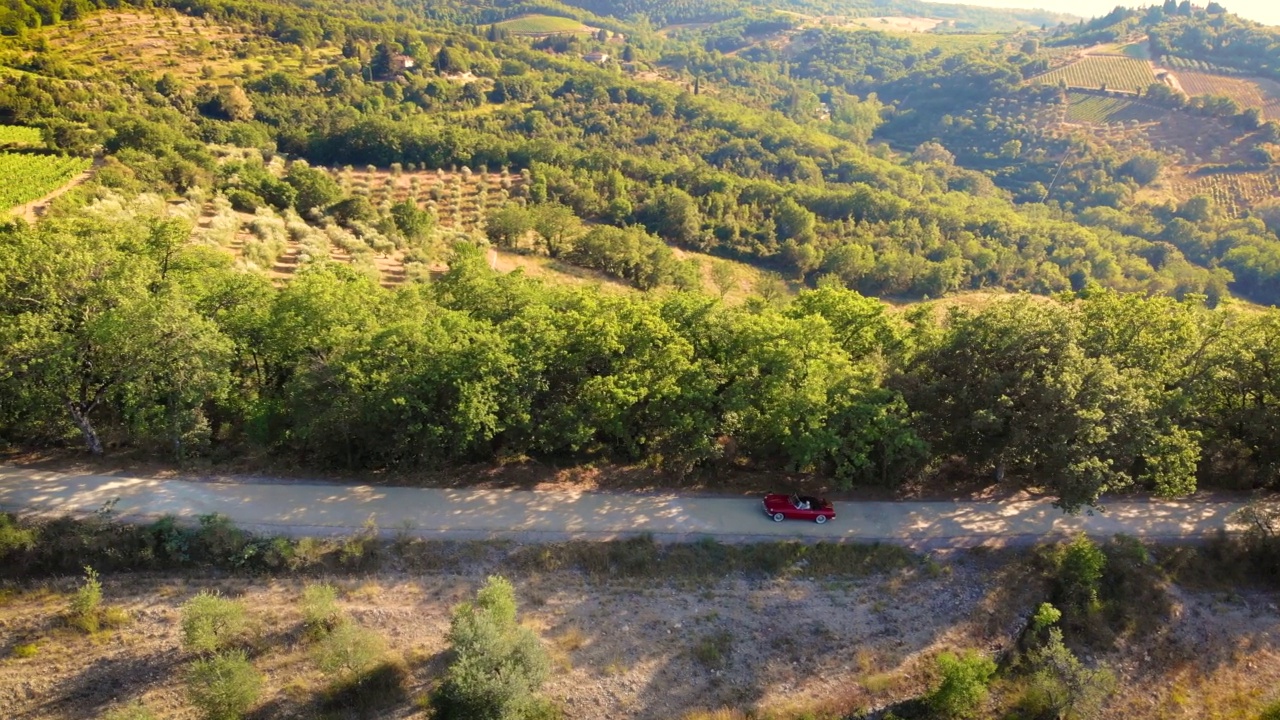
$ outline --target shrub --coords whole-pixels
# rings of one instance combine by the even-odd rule
[[[236,188],[228,191],[226,196],[232,208],[239,212],[248,213],[254,213],[265,203],[262,199],[256,195],[244,189]]]
[[[1056,574],[1057,593],[1062,602],[1071,609],[1088,612],[1096,608],[1098,601],[1099,585],[1106,568],[1106,554],[1086,535],[1082,534],[1062,549],[1057,559]]]
[[[71,624],[87,633],[97,632],[100,626],[100,610],[102,595],[101,584],[96,571],[92,567],[84,566],[85,577],[83,585],[77,590],[71,601],[68,615]]]
[[[213,654],[225,649],[243,633],[247,626],[247,617],[242,603],[203,591],[183,605],[182,614],[183,645],[190,652]]]
[[[1280,700],[1277,700],[1264,708],[1257,717],[1257,720],[1280,720]]]
[[[310,634],[318,637],[334,629],[341,620],[341,611],[336,603],[337,594],[336,589],[330,584],[308,584],[303,591],[301,601],[304,626]]]
[[[701,664],[710,669],[721,669],[727,664],[729,656],[732,650],[733,637],[729,632],[719,631],[702,637],[694,646],[692,652],[694,658]]]
[[[943,681],[929,696],[926,702],[936,715],[945,718],[970,718],[977,711],[987,694],[987,686],[996,670],[995,662],[975,651],[969,651],[960,657],[950,653],[944,653],[938,657],[937,662]]]
[[[12,516],[6,514],[0,514],[0,557],[14,552],[34,550],[36,543],[36,534],[34,530],[20,527]]]
[[[194,661],[187,672],[187,690],[190,701],[210,720],[238,720],[257,702],[262,683],[262,677],[251,665],[242,651],[233,651]]]
[[[1049,629],[1049,638],[1043,647],[1029,654],[1030,666],[1033,670],[1029,691],[1038,705],[1056,717],[1071,717],[1085,720],[1097,714],[1104,700],[1113,692],[1116,683],[1114,675],[1106,667],[1088,668],[1064,644],[1061,630],[1055,627]]]
[[[22,659],[26,659],[34,657],[38,654],[39,648],[38,644],[33,642],[16,645],[13,649],[12,654],[15,658]]]
[[[321,670],[329,674],[350,677],[361,675],[374,667],[386,652],[386,645],[382,638],[374,632],[351,622],[345,622],[339,624],[321,640],[316,649],[317,664]]]
[[[502,577],[490,577],[478,594],[475,602],[461,605],[455,611],[448,637],[455,656],[439,694],[438,709],[445,720],[504,720],[534,716],[542,717],[554,712],[536,694],[549,674],[550,664],[548,654],[532,631],[517,624],[514,588]]]

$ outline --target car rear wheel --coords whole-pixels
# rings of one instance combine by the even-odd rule
[[[772,515],[772,519],[776,522],[781,522],[786,518],[783,514],[779,512]]]
[[[815,522],[819,524],[823,524],[828,520],[827,516],[823,515],[819,515],[815,518]]]

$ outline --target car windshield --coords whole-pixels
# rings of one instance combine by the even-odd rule
[[[809,503],[807,499],[796,496],[792,496],[791,500],[794,507],[798,509],[809,509]]]

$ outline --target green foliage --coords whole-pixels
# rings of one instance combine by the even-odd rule
[[[6,210],[14,206],[38,199],[55,190],[88,168],[89,161],[82,158],[47,155],[24,154],[0,152],[0,210]]]
[[[377,633],[359,626],[352,622],[340,622],[317,643],[315,650],[317,665],[326,673],[339,676],[351,677],[362,675],[372,669],[386,652],[385,642]]]
[[[1263,708],[1260,713],[1256,716],[1256,720],[1280,720],[1280,701],[1277,701],[1270,704]]]
[[[39,652],[39,647],[37,643],[22,643],[14,646],[12,652],[13,657],[20,659],[28,659],[36,656]]]
[[[502,577],[491,577],[477,595],[476,601],[459,606],[455,611],[448,638],[455,656],[440,692],[438,707],[442,717],[473,720],[519,720],[543,716],[547,704],[536,694],[550,672],[550,662],[546,651],[533,631],[516,624],[516,604],[513,586]]]
[[[943,653],[937,659],[938,668],[942,678],[939,686],[928,695],[925,702],[937,716],[944,718],[973,718],[987,696],[987,686],[997,670],[995,662],[976,651],[971,650],[959,656],[951,653]]]
[[[187,692],[190,702],[197,707],[207,720],[239,720],[257,703],[262,687],[262,677],[254,668],[242,651],[230,651],[195,660],[188,669],[186,678]]]
[[[343,621],[343,614],[337,603],[337,590],[333,585],[326,584],[309,584],[304,587],[301,598],[301,607],[304,626],[313,637],[321,637],[335,629]]]
[[[247,613],[242,603],[203,590],[183,605],[181,622],[184,648],[191,652],[210,655],[229,649],[240,640],[248,627]]]
[[[1106,667],[1088,668],[1063,644],[1061,629],[1050,627],[1048,642],[1030,654],[1028,660],[1032,673],[1030,680],[1027,703],[1054,717],[1085,720],[1096,716],[1105,700],[1115,690],[1116,682],[1114,674]]]
[[[1051,604],[1046,602],[1041,604],[1032,618],[1030,627],[1033,632],[1040,633],[1046,631],[1050,627],[1054,625],[1062,618],[1062,612]]]
[[[309,167],[304,163],[294,162],[289,167],[283,180],[290,185],[296,193],[294,207],[305,217],[314,208],[324,208],[338,200],[342,195],[341,189],[334,180],[322,171]]]
[[[36,533],[33,529],[21,527],[12,516],[6,513],[0,513],[0,557],[20,551],[28,551],[34,549],[36,545]]]
[[[1099,584],[1103,577],[1107,564],[1107,558],[1102,549],[1082,533],[1060,550],[1056,558],[1055,578],[1057,587],[1056,594],[1060,602],[1078,612],[1087,613],[1094,611],[1098,604]]]
[[[101,612],[102,590],[97,572],[92,567],[84,566],[84,582],[76,591],[72,597],[68,610],[68,618],[70,623],[84,632],[92,634],[98,631],[101,623]]]

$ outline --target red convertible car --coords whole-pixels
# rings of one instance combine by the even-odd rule
[[[832,503],[824,499],[808,496],[781,494],[767,494],[763,501],[764,512],[776,522],[780,522],[786,519],[792,519],[811,520],[821,525],[836,516]]]

